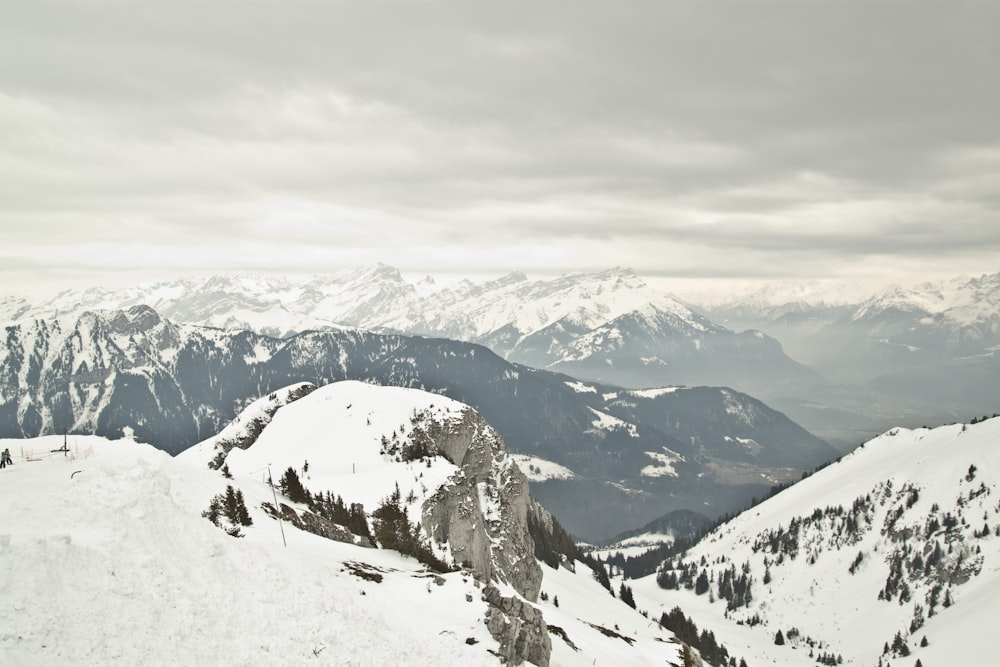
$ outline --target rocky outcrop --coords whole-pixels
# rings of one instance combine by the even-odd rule
[[[534,544],[528,531],[527,514],[533,502],[529,494],[527,479],[506,452],[500,435],[474,410],[466,409],[460,419],[446,422],[432,421],[423,423],[415,437],[424,439],[427,448],[443,456],[460,468],[422,507],[422,527],[437,543],[448,543],[456,563],[472,568],[485,580],[509,583],[516,591],[530,601],[536,601],[541,585],[542,571],[534,555]]]
[[[499,657],[504,664],[519,665],[526,661],[541,667],[548,667],[551,651],[551,640],[542,613],[530,604],[517,597],[503,597],[495,586],[486,586],[483,593],[483,600],[489,605],[486,616],[486,625],[492,637],[500,643]]]
[[[331,540],[368,548],[375,547],[367,537],[359,536],[352,533],[344,527],[334,523],[312,512],[307,511],[297,512],[287,504],[280,503],[280,514],[271,503],[263,502],[262,507],[267,514],[274,518],[283,520],[300,529]]]

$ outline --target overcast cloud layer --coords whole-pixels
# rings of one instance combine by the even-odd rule
[[[5,292],[33,293],[45,288],[228,270],[318,272],[382,261],[418,274],[498,274],[514,269],[542,275],[620,265],[679,283],[687,279],[853,278],[886,281],[1000,270],[1000,2],[679,2],[617,3],[261,2],[11,2],[0,11],[0,272]]]

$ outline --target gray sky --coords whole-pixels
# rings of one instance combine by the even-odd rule
[[[836,278],[884,282],[1000,271],[1000,7],[997,1],[589,2],[166,2],[9,2],[0,11],[0,293],[46,294],[65,287],[221,271],[319,272],[383,261],[410,273],[495,276],[517,268],[535,276],[624,265],[668,285],[719,285],[731,280]]]

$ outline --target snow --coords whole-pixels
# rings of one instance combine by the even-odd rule
[[[567,381],[563,383],[578,393],[596,393],[596,387],[592,385],[577,381]]]
[[[412,419],[419,413],[426,411],[440,421],[460,418],[466,406],[448,398],[413,389],[379,386],[347,380],[327,385],[280,409],[252,447],[247,450],[232,450],[226,460],[232,475],[263,478],[269,467],[276,480],[288,466],[300,471],[308,461],[308,472],[303,482],[310,489],[328,489],[342,496],[346,502],[360,502],[370,512],[399,485],[403,499],[412,493],[418,500],[408,504],[411,520],[419,521],[419,504],[456,472],[457,466],[437,456],[429,466],[419,461],[398,462],[380,453],[382,438],[390,439],[395,431],[401,438],[413,429]]]
[[[401,489],[442,483],[455,467],[436,458],[431,465],[399,463],[380,454],[380,433],[409,429],[413,414],[445,419],[462,413],[466,406],[426,392],[345,382],[320,388],[277,411],[251,448],[229,453],[230,480],[204,466],[205,450],[175,458],[131,439],[112,441],[92,436],[72,436],[64,454],[62,436],[0,441],[12,450],[14,465],[0,471],[3,504],[0,513],[0,664],[21,667],[154,664],[497,665],[497,644],[485,628],[481,585],[466,571],[432,576],[414,560],[394,552],[334,542],[272,520],[261,508],[275,493],[262,477],[265,469],[310,462],[302,481],[312,490],[329,489],[349,502],[364,502],[369,512],[396,482]],[[667,633],[606,593],[584,564],[575,563],[576,573],[543,565],[546,599],[537,603],[549,625],[559,627],[576,647],[553,634],[552,667],[602,664],[641,665],[677,662],[677,647]],[[212,498],[229,485],[241,490],[254,525],[243,527],[244,538],[231,537],[201,516]],[[497,500],[489,489],[478,489],[488,515]],[[357,576],[358,570],[383,576],[380,584]],[[261,411],[266,399],[250,405],[243,418]],[[516,594],[506,585],[499,584],[503,596]]]
[[[0,581],[0,664],[16,666],[178,664],[457,664],[496,665],[485,649],[496,645],[479,619],[485,609],[470,578],[462,573],[444,575],[444,586],[430,585],[416,562],[392,552],[355,547],[325,540],[284,525],[288,547],[283,547],[277,524],[256,508],[272,494],[267,486],[249,479],[238,480],[254,522],[243,539],[232,538],[199,516],[213,495],[224,490],[226,481],[219,474],[192,468],[147,445],[80,436],[78,446],[94,448],[90,457],[73,459],[60,454],[29,463],[16,459],[14,467],[1,471],[5,497],[0,545],[5,575]],[[364,581],[349,573],[343,563],[359,560],[386,573],[382,584]],[[57,448],[62,438],[32,440],[37,450]],[[0,445],[18,451],[20,441],[4,440]],[[480,642],[471,646],[464,642],[468,636]]]
[[[665,395],[677,392],[679,390],[683,389],[683,387],[672,386],[674,387],[665,387],[640,390],[632,390],[627,392],[629,395],[641,398],[650,399],[655,399]]]
[[[674,543],[675,537],[672,533],[652,532],[647,532],[627,538],[616,543],[587,550],[590,555],[603,559],[620,554],[626,558],[639,556],[654,548],[663,544]]]
[[[515,461],[519,468],[527,477],[530,482],[542,482],[551,479],[572,479],[577,475],[570,469],[557,463],[539,457],[522,454],[510,454],[511,458]]]
[[[682,456],[664,447],[662,452],[643,452],[649,457],[656,461],[656,464],[644,467],[641,471],[641,476],[652,477],[662,477],[667,476],[674,477],[678,477],[678,473],[672,465],[679,461],[684,461]]]
[[[552,665],[567,665],[575,662],[582,665],[619,665],[628,664],[643,665],[682,664],[670,633],[660,629],[657,623],[641,616],[601,587],[593,585],[593,573],[584,563],[576,562],[574,573],[564,568],[553,569],[542,563],[544,574],[542,589],[550,599],[539,604],[547,623],[563,629],[568,637],[580,649],[576,652],[557,636],[552,635]],[[631,639],[634,643],[629,645],[626,640],[594,633],[594,624]],[[560,601],[557,608],[554,603],[556,597]]]
[[[587,408],[596,418],[592,423],[592,428],[590,432],[602,430],[605,431],[624,430],[628,432],[631,437],[636,438],[639,436],[635,425],[626,422],[613,416],[590,407]]]
[[[572,273],[557,278],[533,280],[516,272],[495,280],[436,285],[431,279],[407,282],[395,268],[379,264],[306,278],[282,278],[242,274],[192,278],[113,289],[69,290],[34,307],[24,300],[6,299],[0,306],[0,315],[13,319],[79,314],[86,310],[107,310],[145,303],[178,322],[232,329],[248,328],[281,336],[308,329],[354,327],[373,330],[387,329],[476,341],[509,327],[523,337],[558,323],[590,331],[629,313],[670,313],[697,328],[702,326],[692,312],[677,299],[652,288],[627,268],[591,273]]]
[[[803,634],[826,643],[823,650],[844,656],[844,665],[873,665],[898,630],[906,634],[918,603],[925,608],[929,582],[912,579],[912,602],[876,600],[888,574],[888,556],[903,547],[884,535],[888,513],[899,506],[898,530],[923,528],[929,515],[963,512],[970,525],[958,527],[965,542],[945,541],[956,549],[953,559],[963,553],[969,567],[982,558],[982,569],[966,583],[949,586],[955,605],[941,608],[907,639],[913,654],[906,658],[886,656],[892,664],[911,664],[919,657],[924,664],[986,665],[994,662],[988,640],[1000,610],[1000,539],[993,534],[977,539],[971,533],[985,522],[992,528],[1000,524],[997,480],[1000,476],[1000,418],[976,424],[945,426],[930,430],[892,429],[835,463],[723,525],[683,556],[686,562],[706,560],[712,565],[720,555],[728,559],[720,568],[748,563],[754,582],[752,603],[724,617],[725,604],[686,590],[661,590],[652,576],[632,582],[636,601],[657,617],[677,604],[703,629],[710,629],[735,655],[744,657],[749,664],[815,665],[802,641],[777,648],[773,643],[774,632],[798,628]],[[799,556],[776,565],[773,552],[752,550],[753,541],[816,511],[839,506],[850,508],[855,499],[869,494],[874,498],[873,514],[855,542],[847,541],[825,520],[799,534]],[[910,508],[902,505],[908,483],[920,493]],[[762,584],[764,557],[771,558],[771,584]],[[752,628],[735,622],[759,614],[764,624]],[[847,570],[858,552],[864,557],[854,575]],[[928,637],[930,647],[916,646],[923,635]],[[974,479],[966,481],[972,465],[976,468]],[[915,538],[914,549],[923,545],[923,538]],[[983,483],[987,492],[974,497]]]

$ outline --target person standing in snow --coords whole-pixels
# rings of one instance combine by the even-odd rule
[[[12,464],[9,448],[5,448],[0,457],[0,468],[4,468],[7,464]]]

